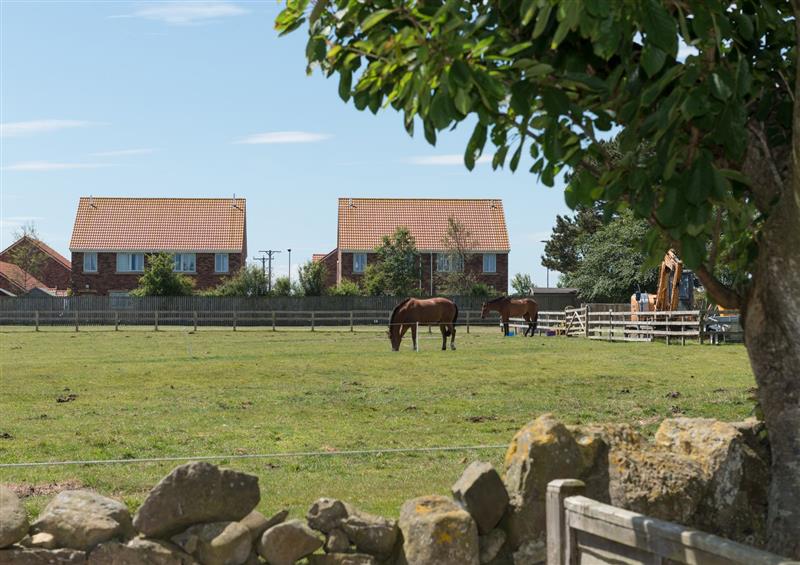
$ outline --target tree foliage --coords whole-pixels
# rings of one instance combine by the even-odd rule
[[[579,259],[574,268],[562,274],[561,282],[564,286],[577,288],[582,299],[588,302],[608,302],[625,303],[629,302],[631,295],[638,290],[654,292],[657,284],[658,269],[648,264],[647,257],[640,249],[640,243],[646,236],[649,227],[645,221],[635,218],[630,211],[625,211],[617,218],[593,232],[585,232],[578,235],[575,242],[576,251]]]
[[[773,464],[769,516],[770,548],[800,558],[800,412],[797,408],[800,319],[800,268],[796,259],[800,241],[800,171],[795,170],[800,152],[800,87],[796,82],[799,0],[638,0],[627,2],[604,0],[499,0],[479,3],[468,0],[374,0],[318,0],[307,14],[308,0],[288,0],[275,25],[284,34],[308,22],[307,60],[329,76],[338,74],[341,99],[374,113],[389,106],[401,113],[409,135],[421,124],[425,139],[435,145],[438,133],[463,123],[472,130],[463,158],[470,170],[489,145],[494,146],[493,166],[516,170],[522,164],[550,187],[561,172],[570,172],[565,194],[569,207],[601,205],[606,217],[629,209],[652,226],[643,242],[651,258],[659,259],[668,247],[674,247],[719,305],[743,309],[748,348],[770,434]],[[610,154],[602,139],[617,131],[619,155]],[[714,275],[727,269],[734,277],[728,285]]]
[[[193,293],[193,282],[188,276],[174,272],[175,260],[173,255],[168,253],[148,254],[144,273],[139,279],[137,288],[130,293],[135,296],[187,296]]]
[[[383,236],[381,245],[375,248],[376,262],[368,266],[364,278],[364,285],[369,295],[376,295],[385,294],[395,296],[407,296],[418,286],[419,276],[419,255],[414,238],[406,227],[398,227],[392,236]]]
[[[628,207],[660,229],[649,231],[645,242],[653,256],[660,256],[669,244],[678,248],[685,262],[709,282],[724,303],[739,304],[748,276],[742,276],[733,290],[711,283],[709,259],[733,265],[744,274],[752,268],[758,235],[770,201],[756,196],[743,169],[749,149],[786,159],[791,130],[794,32],[789,2],[748,0],[732,3],[641,0],[632,3],[604,0],[472,2],[468,0],[351,2],[320,0],[307,15],[308,0],[289,0],[275,25],[284,34],[309,21],[309,37],[306,52],[310,68],[318,66],[327,75],[339,74],[339,96],[375,113],[388,105],[402,113],[409,135],[421,121],[424,137],[434,145],[439,131],[464,123],[473,130],[463,158],[470,170],[490,143],[495,147],[492,166],[516,170],[525,159],[544,184],[552,186],[559,171],[573,170],[566,192],[567,204],[592,206],[598,199],[612,213]],[[602,142],[603,133],[617,128],[622,159],[614,164]],[[685,57],[679,56],[680,41],[694,52]],[[724,222],[717,221],[722,207],[730,212]],[[781,175],[780,167],[765,173]]]
[[[249,265],[242,268],[232,276],[227,278],[209,294],[221,296],[231,296],[250,297],[269,296],[269,291],[267,277],[264,272],[260,267],[253,265]]]
[[[303,295],[308,296],[320,296],[326,293],[325,283],[327,272],[325,264],[321,262],[315,262],[310,260],[300,266],[298,272],[299,286]]]
[[[272,295],[285,297],[286,296],[291,296],[293,292],[292,285],[288,276],[278,276],[275,281],[272,288]]]
[[[558,215],[550,237],[545,244],[544,254],[542,258],[542,265],[551,270],[561,273],[568,273],[574,271],[578,266],[580,259],[578,247],[578,240],[580,236],[594,233],[602,224],[601,214],[595,208],[580,206],[573,216],[565,215]],[[635,249],[641,248],[641,240],[636,242]]]
[[[464,224],[454,217],[448,217],[448,229],[442,239],[442,246],[446,251],[444,255],[449,264],[449,270],[438,272],[443,292],[450,295],[470,295],[473,288],[477,283],[477,279],[467,266],[472,262],[476,256],[472,251],[477,247],[474,237]]]
[[[360,286],[356,283],[346,279],[344,279],[335,286],[329,288],[327,293],[333,296],[359,296],[364,294],[364,293]]]
[[[32,223],[27,223],[16,230],[13,237],[17,243],[11,250],[9,254],[10,262],[20,267],[22,280],[17,281],[23,289],[28,289],[29,277],[39,277],[46,261],[47,256],[37,244],[40,240],[36,226]]]
[[[515,295],[522,296],[530,296],[533,294],[535,286],[530,275],[523,273],[516,273],[512,278],[511,283],[510,283]]]

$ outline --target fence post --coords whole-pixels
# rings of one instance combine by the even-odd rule
[[[237,313],[234,309],[233,314],[233,331],[236,331],[237,329]]]
[[[350,331],[351,333],[354,332],[354,314],[352,310],[351,310],[349,314],[350,322]]]
[[[685,318],[683,315],[681,318],[681,343],[684,347],[686,345],[685,326],[683,322],[685,322]]]
[[[119,314],[116,310],[115,312],[115,331],[118,331],[119,323]]]
[[[313,310],[311,313],[311,330],[312,332],[315,331],[315,313]]]
[[[581,481],[573,479],[557,479],[547,484],[546,497],[547,565],[572,565],[575,556],[571,555],[575,549],[574,539],[570,540],[571,534],[565,518],[564,500],[570,496],[584,495],[585,484]]]
[[[273,332],[276,331],[276,316],[275,311],[272,311],[271,315],[272,329]]]
[[[154,331],[158,331],[159,327],[158,326],[158,310],[155,310],[154,313]]]
[[[586,304],[585,309],[585,322],[586,320],[585,329],[585,336],[587,339],[590,338],[590,308],[588,304]]]
[[[704,345],[704,324],[705,310],[701,309],[698,314],[698,337],[700,345]]]
[[[194,332],[197,332],[198,319],[197,310],[193,311],[193,322]]]
[[[39,312],[37,309],[35,312],[35,331],[39,332]]]
[[[671,313],[667,313],[666,316],[666,320],[664,321],[668,322],[666,325],[667,330],[666,333],[666,345],[670,345],[671,342],[670,337],[671,325],[668,323],[672,321],[671,318]]]
[[[469,334],[470,332],[470,313],[469,309],[466,313],[466,333]]]
[[[608,340],[611,341],[613,340],[612,334],[613,330],[613,312],[610,308],[609,311],[609,329]]]

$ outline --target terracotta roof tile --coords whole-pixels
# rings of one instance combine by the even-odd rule
[[[371,250],[380,244],[383,236],[393,233],[397,227],[403,226],[409,229],[416,241],[417,248],[423,251],[443,250],[442,240],[447,231],[449,217],[453,217],[463,224],[470,233],[476,244],[474,251],[493,251],[508,252],[510,248],[502,201],[498,199],[441,199],[357,198],[340,198],[338,202],[338,247],[343,250]]]
[[[79,202],[69,250],[194,251],[217,251],[242,252],[245,244],[246,199],[216,198],[133,198],[81,197]]]
[[[0,260],[0,276],[2,276],[18,287],[26,292],[36,288],[48,288],[45,284],[32,275],[26,272],[17,265]]]

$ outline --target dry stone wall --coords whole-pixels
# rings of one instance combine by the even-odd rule
[[[22,504],[12,491],[0,486],[0,564],[163,565],[291,565],[298,562],[315,565],[529,565],[545,560],[545,495],[547,482],[559,478],[579,478],[587,484],[587,496],[618,506],[695,527],[757,546],[763,545],[769,472],[769,449],[761,424],[755,420],[733,424],[704,419],[665,419],[651,442],[626,425],[566,426],[548,414],[531,421],[516,434],[504,460],[503,476],[487,462],[472,462],[452,487],[452,496],[431,495],[411,499],[401,506],[398,520],[369,514],[342,500],[322,498],[312,503],[304,519],[288,519],[288,509],[268,518],[255,510],[261,498],[257,477],[198,461],[177,467],[153,488],[133,517],[123,503],[88,490],[69,490],[58,493],[31,524]]]

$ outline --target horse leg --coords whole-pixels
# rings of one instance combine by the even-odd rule
[[[442,348],[440,348],[444,351],[446,350],[447,332],[447,327],[444,325],[440,325],[440,329],[442,336],[443,341],[442,344]]]
[[[503,322],[503,331],[505,337],[509,336],[509,323],[508,319],[504,319]]]
[[[451,341],[450,346],[451,350],[456,350],[455,343],[456,329],[455,324],[451,324],[450,328],[451,332]]]
[[[412,334],[413,348],[414,351],[418,351],[417,338],[417,328],[415,324],[414,326],[410,326]]]

